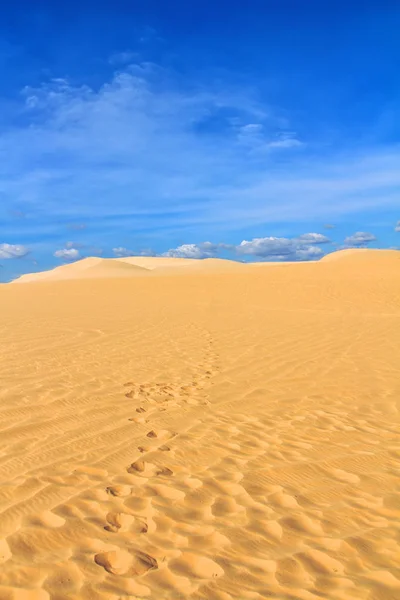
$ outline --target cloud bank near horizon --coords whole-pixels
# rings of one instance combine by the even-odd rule
[[[218,243],[207,241],[199,243],[187,243],[160,253],[147,249],[137,252],[121,246],[112,249],[112,253],[115,258],[122,258],[132,256],[158,256],[163,257],[200,259],[213,258],[221,256],[236,260],[248,259],[266,261],[303,261],[320,259],[325,253],[321,246],[333,243],[327,236],[317,233],[305,233],[294,238],[274,237],[255,238],[249,241],[245,240],[238,244]],[[55,257],[60,259],[64,262],[73,262],[89,255],[93,248],[84,248],[84,255],[80,251],[80,247],[72,242],[68,242],[63,249],[59,249],[54,253]],[[366,232],[357,232],[345,239],[343,245],[339,245],[336,249],[368,247],[369,242],[377,241],[373,234]],[[101,250],[97,249],[96,254],[101,254]]]

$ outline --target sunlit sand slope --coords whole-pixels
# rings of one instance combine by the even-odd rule
[[[187,273],[193,271],[216,271],[223,272],[242,267],[242,263],[235,261],[220,259],[203,259],[205,260],[156,257],[132,257],[113,259],[104,259],[96,257],[90,257],[71,263],[62,265],[48,271],[26,274],[16,279],[11,283],[29,283],[45,281],[52,281],[80,279],[100,279],[134,277],[138,275],[144,275],[152,273]]]
[[[0,286],[0,599],[39,600],[147,598],[157,600],[193,599],[366,600],[398,600],[400,596],[400,286],[399,253],[371,253],[360,261],[353,255],[308,265],[246,266],[224,273],[204,270],[180,275],[85,279]]]
[[[148,270],[137,265],[125,263],[114,259],[104,259],[92,257],[75,262],[57,267],[52,270],[24,275],[14,281],[13,283],[30,283],[42,281],[55,281],[64,280],[102,278],[123,278],[146,274]]]

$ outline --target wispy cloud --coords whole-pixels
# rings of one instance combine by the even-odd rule
[[[6,259],[21,258],[25,256],[29,253],[29,249],[22,245],[16,245],[5,243],[0,243],[0,259]]]
[[[330,243],[331,241],[329,238],[321,234],[317,233],[307,233],[301,235],[294,239],[301,243],[316,244],[321,244]]]
[[[362,247],[367,245],[367,244],[376,240],[376,236],[371,233],[367,232],[357,232],[352,235],[345,238],[344,242],[345,246],[352,247]]]
[[[117,257],[125,257],[134,256],[135,254],[135,252],[124,247],[117,247],[112,249],[113,254]]]
[[[397,223],[395,227],[395,231],[398,232],[400,232],[400,220],[398,221],[397,222]]]
[[[53,254],[53,256],[66,262],[74,261],[83,258],[90,256],[101,256],[103,252],[102,248],[78,242],[68,241],[64,244],[64,248],[56,250]]]
[[[70,248],[66,247],[67,248],[60,249],[54,252],[54,257],[61,259],[64,262],[72,262],[78,260],[82,258],[78,249],[74,248]]]
[[[167,71],[149,63],[122,67],[111,80],[98,88],[74,85],[65,79],[56,79],[38,88],[27,88],[23,91],[24,107],[18,106],[19,124],[6,129],[0,139],[0,192],[6,210],[20,205],[38,227],[66,227],[79,233],[95,218],[109,228],[109,222],[128,248],[130,236],[140,229],[151,237],[164,237],[171,232],[185,231],[185,237],[223,237],[228,232],[266,223],[336,220],[360,212],[397,208],[400,185],[400,152],[398,148],[366,148],[362,153],[320,154],[309,139],[306,144],[295,132],[296,123],[290,123],[284,110],[274,110],[249,90],[226,85],[190,86],[176,83]],[[115,234],[108,247],[118,247]],[[145,239],[144,244],[153,244],[153,239]],[[103,244],[103,238],[91,242]],[[181,234],[169,238],[182,239]]]
[[[129,63],[133,62],[136,56],[134,52],[130,51],[126,50],[128,51],[124,51],[112,54],[109,58],[109,61],[110,65],[116,66],[125,65]]]
[[[260,123],[248,123],[248,124],[237,126],[237,139],[242,145],[259,153],[279,149],[287,149],[299,147],[305,145],[298,138],[295,132],[285,131],[271,132],[269,128]]]

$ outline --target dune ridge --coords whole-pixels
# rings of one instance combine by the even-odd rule
[[[131,264],[114,259],[106,259],[94,257],[90,257],[71,263],[62,265],[51,270],[23,275],[11,283],[27,283],[41,281],[51,281],[73,279],[106,278],[121,278],[146,274],[147,270],[139,265]]]
[[[323,257],[318,261],[288,262],[264,262],[244,263],[232,260],[215,258],[199,259],[164,257],[150,257],[136,256],[107,259],[96,257],[88,257],[75,262],[62,265],[50,270],[22,275],[10,283],[30,283],[42,281],[52,281],[70,279],[102,279],[134,276],[149,274],[168,274],[189,274],[193,272],[217,273],[252,267],[274,267],[287,268],[296,265],[303,268],[314,265],[340,262],[341,266],[352,269],[355,263],[366,261],[369,269],[374,268],[375,264],[379,268],[383,265],[398,265],[400,258],[400,252],[392,250],[358,249],[346,249],[333,252]]]
[[[340,261],[350,267],[356,264],[364,262],[367,269],[376,264],[383,268],[387,268],[390,265],[398,264],[400,260],[400,251],[391,249],[378,249],[360,248],[356,249],[346,249],[333,252],[321,258],[320,262],[325,263]]]
[[[29,283],[43,281],[52,281],[70,279],[94,278],[99,279],[125,277],[149,274],[153,272],[162,273],[181,272],[183,268],[198,271],[209,270],[224,271],[240,267],[242,263],[223,259],[190,259],[155,257],[137,257],[107,259],[96,257],[88,257],[75,262],[62,265],[46,271],[23,275],[10,283]]]
[[[0,600],[136,599],[247,600],[397,600],[400,596],[400,379],[400,300],[399,253],[367,251],[305,265],[259,266],[239,264],[231,269],[201,267],[153,272],[125,263],[123,269],[137,268],[141,276],[91,277],[92,269],[121,268],[117,261],[91,260],[78,266],[82,276],[0,287]]]

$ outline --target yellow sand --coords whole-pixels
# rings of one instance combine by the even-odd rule
[[[152,257],[139,257],[104,259],[96,257],[85,258],[77,262],[62,265],[52,270],[24,275],[11,283],[29,283],[43,281],[52,281],[95,278],[120,278],[163,273],[187,274],[187,272],[207,272],[214,271],[223,272],[240,269],[242,264],[234,261],[219,259],[207,259],[203,260],[176,258]],[[180,267],[188,267],[191,269],[184,269]]]
[[[400,252],[372,251],[341,253],[317,263],[273,266],[206,264],[167,269],[124,263],[132,276],[115,263],[92,259],[87,279],[82,264],[68,266],[69,279],[0,286],[0,600],[132,599],[293,600],[400,599]]]

